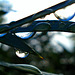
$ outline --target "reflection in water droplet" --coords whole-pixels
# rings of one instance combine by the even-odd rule
[[[54,14],[56,18],[62,21],[68,21],[72,19],[75,15],[75,10],[73,9],[75,5],[71,5],[69,6],[68,6],[62,9],[56,11]]]
[[[19,33],[15,33],[15,35],[23,39],[27,39],[33,36],[34,34],[34,32],[17,32]]]
[[[30,54],[27,52],[23,52],[18,50],[17,49],[16,54],[19,58],[25,58]]]
[[[2,37],[7,34],[5,33],[1,34],[0,33],[0,37]]]

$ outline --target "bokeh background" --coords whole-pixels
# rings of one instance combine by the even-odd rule
[[[45,58],[43,60],[41,59],[37,56],[30,54],[28,57],[24,58],[23,59],[16,56],[14,48],[11,47],[7,45],[0,43],[0,61],[5,61],[10,63],[23,64],[30,64],[35,66],[39,68],[40,70],[52,73],[58,74],[71,75],[75,75],[75,33],[56,32],[37,32],[34,36],[34,37],[28,40],[25,40],[25,42],[26,42],[42,56]],[[50,6],[51,6],[60,2],[59,0],[56,1],[46,0],[43,2],[42,1],[44,0],[37,1],[33,0],[29,1],[31,0],[26,0],[24,1],[26,2],[22,2],[25,0],[22,1],[23,0],[12,0],[14,1],[6,0],[0,0],[0,24],[4,24],[12,22],[10,21],[15,21],[22,18],[32,14],[49,7]],[[22,72],[12,69],[7,68],[0,66],[0,75],[29,75],[28,73]],[[46,20],[50,20],[48,19],[52,20],[52,19],[56,20],[55,16],[52,14],[44,18]],[[70,21],[74,21],[75,23],[75,18],[74,18]],[[74,4],[73,7],[75,6]],[[64,0],[60,0],[62,1]],[[41,20],[40,18],[39,20]],[[49,3],[50,2],[52,3]]]

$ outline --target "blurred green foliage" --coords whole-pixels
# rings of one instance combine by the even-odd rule
[[[31,39],[27,40],[27,43],[33,47],[33,48],[39,52],[39,54],[43,56],[44,58],[43,60],[36,56],[30,54],[29,56],[23,59],[19,58],[15,55],[15,51],[13,47],[12,49],[11,47],[6,51],[2,50],[2,48],[1,46],[0,53],[0,60],[3,61],[14,63],[19,64],[30,64],[35,66],[39,68],[40,70],[51,73],[59,74],[61,73],[65,75],[72,75],[70,74],[74,75],[75,73],[74,69],[75,67],[75,52],[71,53],[67,51],[66,52],[65,48],[63,52],[56,52],[52,51],[57,48],[55,48],[51,45],[50,41],[52,37],[52,35],[50,36],[47,35],[47,33],[42,33],[44,34],[38,35],[40,36],[36,35]],[[2,67],[0,71],[3,73],[5,73],[5,75],[11,75],[22,74],[24,75],[24,72],[26,74],[25,75],[27,74],[26,72],[14,71],[16,70],[10,69],[9,69]],[[47,38],[44,40],[42,40],[42,37]],[[49,33],[52,34],[54,33]],[[74,38],[75,38],[75,37],[71,37]]]
[[[72,53],[69,52],[63,48],[63,51],[61,52],[54,52],[57,51],[57,48],[52,45],[51,42],[51,41],[53,37],[53,33],[50,32],[50,34],[49,32],[50,36],[46,33],[48,32],[44,32],[44,33],[37,34],[32,38],[26,41],[27,40],[24,40],[36,50],[39,51],[37,52],[45,58],[43,59],[41,59],[38,57],[30,54],[28,57],[23,59],[19,58],[15,55],[15,51],[14,48],[8,47],[10,48],[6,50],[2,47],[4,47],[4,44],[0,44],[0,61],[4,61],[13,63],[18,64],[30,64],[35,66],[39,68],[40,70],[52,73],[56,73],[57,74],[61,73],[65,75],[75,75],[75,49],[74,47],[74,52]],[[29,74],[23,71],[20,71],[4,67],[0,66],[0,75],[17,75],[15,74],[20,75],[27,75]],[[3,21],[3,17],[1,15],[0,19],[0,23],[4,22]],[[73,32],[73,36],[70,37],[74,40],[72,41],[75,41],[75,35]]]

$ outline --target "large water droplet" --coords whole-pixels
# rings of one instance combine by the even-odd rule
[[[15,33],[15,35],[23,39],[28,39],[34,35],[34,32],[17,32],[19,33]]]
[[[16,50],[16,55],[20,58],[25,58],[30,54],[27,52],[23,52],[19,50]]]
[[[0,33],[0,37],[2,37],[7,34],[5,33],[1,34]]]
[[[74,7],[75,5],[71,5],[69,6],[68,6],[59,10],[57,10],[54,14],[56,18],[62,21],[68,21],[72,19],[75,15],[75,11]]]

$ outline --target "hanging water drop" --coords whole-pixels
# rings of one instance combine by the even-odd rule
[[[0,37],[2,37],[7,34],[5,33],[1,34],[0,33]]]
[[[57,10],[54,14],[56,18],[62,21],[68,21],[72,19],[75,15],[75,11],[74,8],[75,4],[68,6],[59,10]]]
[[[17,32],[19,33],[15,33],[15,35],[23,39],[28,39],[34,35],[34,32]]]
[[[17,50],[16,51],[16,55],[20,58],[25,58],[30,54],[28,52],[24,52]]]

